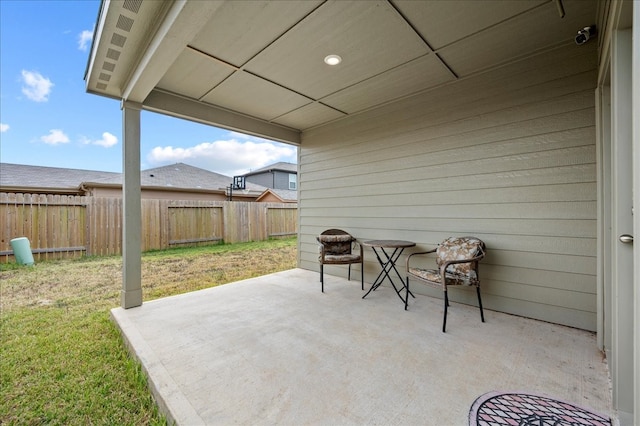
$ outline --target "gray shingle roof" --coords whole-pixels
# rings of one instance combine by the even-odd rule
[[[279,162],[257,169],[245,174],[244,176],[248,176],[261,173],[267,172],[273,170],[297,173],[297,164],[285,162]]]
[[[271,191],[277,195],[283,200],[292,201],[297,201],[297,191],[293,190],[291,190],[275,189],[271,188]]]
[[[141,171],[141,186],[145,187],[187,189],[198,189],[219,190],[229,186],[233,179],[227,176],[192,166],[182,163],[178,163],[170,165]],[[91,181],[84,181],[89,186],[93,184],[102,185],[122,185],[122,175],[117,173],[117,176]]]
[[[0,163],[0,187],[37,188],[76,190],[83,184],[87,186],[113,185],[122,186],[122,174],[120,173],[36,166]],[[182,163],[175,164],[141,171],[141,187],[146,188],[165,188],[209,190],[223,190],[232,183],[234,178]],[[266,188],[260,185],[247,183],[247,190],[254,192],[262,193]]]
[[[5,163],[0,163],[0,188],[18,188],[22,187],[45,188],[53,190],[78,190],[80,185],[83,181],[107,179],[120,176],[120,173],[106,172],[76,169],[36,166]]]

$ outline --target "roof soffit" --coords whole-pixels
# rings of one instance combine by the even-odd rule
[[[560,19],[554,5],[545,3],[538,7],[528,10],[526,14],[520,14],[489,27],[483,31],[455,42],[438,51],[439,56],[461,77],[467,76],[499,65],[515,61],[562,45],[571,44],[575,47],[574,39],[577,29],[592,24],[595,19],[595,2],[579,0],[562,0],[566,14],[564,18]]]
[[[218,1],[192,2],[182,0],[174,1],[153,1],[131,0],[120,2],[104,0],[96,33],[86,78],[87,90],[108,96],[138,102],[143,101],[183,50],[185,46],[210,19],[222,2]]]
[[[190,0],[170,2],[164,9],[155,2],[128,1],[140,4],[140,11],[131,31],[137,35],[128,37],[107,87],[99,86],[101,60],[111,43],[103,33],[96,41],[87,82],[88,91],[116,97],[127,95],[141,99],[144,108],[223,127],[295,143],[299,142],[299,132],[464,78],[471,75],[565,45],[572,44],[576,29],[595,22],[596,0],[562,0],[567,15],[560,19],[554,0],[525,0],[516,2],[463,0],[437,1],[382,0],[378,1],[203,2]],[[118,32],[116,15],[122,11],[122,3],[107,2],[107,17],[101,19],[104,34]],[[343,63],[330,68],[321,61],[330,53],[342,55]],[[150,25],[145,29],[138,25],[138,19]]]
[[[264,78],[315,99],[320,98],[429,53],[429,49],[387,1],[350,2],[332,1],[317,9],[292,29],[262,51],[245,65],[245,69]],[[344,60],[339,66],[331,67],[323,63],[324,57],[330,54],[339,54]]]
[[[124,87],[133,66],[138,61],[137,56],[153,32],[154,22],[160,22],[172,2],[145,2],[138,0],[123,2],[104,0],[101,4],[101,11],[96,29],[86,76],[85,76],[87,91],[101,94],[109,97],[122,98]]]
[[[193,99],[201,99],[209,91],[230,76],[236,69],[228,64],[218,61],[213,58],[194,49],[186,47],[159,82],[157,88],[174,93],[179,93]]]
[[[267,120],[271,120],[281,115],[310,103],[312,100],[294,91],[290,90],[264,79],[243,71],[238,71],[232,75],[202,98],[202,101],[215,105],[223,105],[227,108],[245,113],[249,115]],[[272,101],[278,98],[278,102]]]
[[[224,3],[209,23],[188,45],[215,58],[239,68],[285,33],[295,26],[324,1],[317,0],[307,0],[309,1],[293,2],[229,1]]]
[[[450,0],[439,2],[438,7],[425,7],[419,2],[412,0],[394,0],[393,3],[399,11],[424,39],[432,49],[437,50],[460,40],[464,39],[539,6],[549,1],[547,0],[523,0],[515,1],[493,0]]]
[[[185,47],[211,18],[222,4],[221,1],[196,2],[192,1],[176,1],[169,9],[140,57],[140,61],[133,68],[124,88],[123,98],[130,101],[143,102],[146,97],[154,88],[173,63],[183,51]]]

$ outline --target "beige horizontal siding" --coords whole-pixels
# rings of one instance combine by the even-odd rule
[[[450,235],[475,235],[485,240],[489,251],[481,266],[485,307],[595,331],[596,311],[596,167],[594,94],[597,58],[594,46],[567,46],[409,98],[305,132],[299,152],[300,267],[318,270],[316,235],[330,227],[344,228],[360,239],[406,239],[418,243],[414,251],[430,248]],[[365,248],[365,280],[372,281],[380,270],[371,251]],[[462,290],[451,295],[453,301],[474,303],[474,294]],[[330,267],[326,273],[346,275],[346,267]],[[439,294],[416,284],[417,293]]]

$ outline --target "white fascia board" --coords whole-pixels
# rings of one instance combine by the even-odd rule
[[[101,8],[98,15],[99,19],[94,30],[94,32],[89,59],[85,73],[85,88],[88,92],[90,89],[90,79],[92,75],[92,71],[95,65],[98,54],[98,48],[100,45],[100,41],[103,35],[108,7],[110,3],[110,0],[103,0],[101,3]]]

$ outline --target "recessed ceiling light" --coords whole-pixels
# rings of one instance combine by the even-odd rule
[[[324,60],[325,63],[332,66],[337,65],[340,63],[341,63],[342,59],[340,56],[333,54],[325,57]]]

